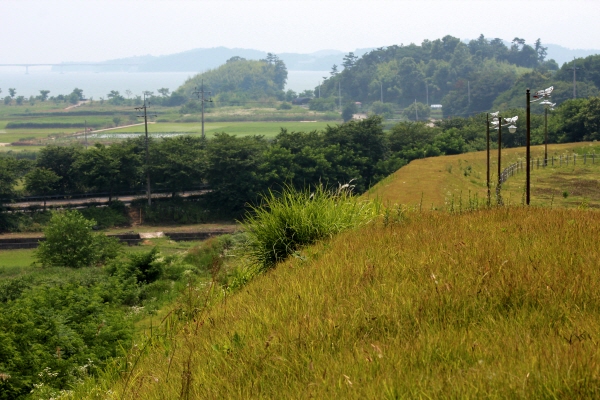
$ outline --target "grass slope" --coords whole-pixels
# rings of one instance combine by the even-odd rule
[[[240,292],[200,315],[170,343],[158,338],[152,342],[152,351],[137,362],[136,367],[107,392],[97,387],[96,398],[162,399],[167,398],[414,398],[459,398],[480,397],[503,398],[588,398],[600,396],[600,349],[598,343],[600,298],[600,253],[596,251],[600,225],[600,213],[580,210],[554,210],[535,208],[501,208],[456,215],[444,213],[400,213],[394,223],[372,225],[340,235],[329,242],[310,247],[273,271],[254,280]]]
[[[470,199],[477,198],[480,204],[485,204],[487,195],[486,180],[486,151],[421,159],[413,161],[373,187],[366,196],[373,198],[378,197],[386,204],[400,204],[421,205],[423,209],[438,208],[447,208],[450,202],[467,204]],[[578,206],[585,201],[591,207],[600,207],[600,186],[591,181],[597,181],[600,176],[600,157],[596,157],[596,163],[592,165],[590,159],[584,167],[581,158],[576,166],[555,163],[555,167],[535,168],[531,174],[532,205],[550,205],[571,207]],[[502,191],[505,204],[522,204],[525,183],[525,172],[510,177],[503,186]],[[577,153],[593,153],[600,154],[600,146],[595,143],[570,143],[548,145],[548,157]],[[525,158],[525,148],[502,149],[502,168]],[[492,183],[492,201],[495,196],[495,183],[497,179],[497,149],[490,151],[490,179]],[[533,146],[531,150],[532,159],[543,158],[544,151],[543,146]],[[561,194],[566,191],[573,195],[564,199]]]

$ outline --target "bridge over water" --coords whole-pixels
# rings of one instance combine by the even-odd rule
[[[36,67],[45,66],[56,67],[60,67],[62,74],[62,69],[75,66],[98,66],[102,67],[125,66],[140,66],[140,63],[13,63],[11,64],[0,64],[0,67],[25,67],[25,74],[29,74],[29,67]]]

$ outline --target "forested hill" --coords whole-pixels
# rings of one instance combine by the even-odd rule
[[[540,89],[543,85],[561,81],[555,93],[557,101],[568,96],[568,83],[573,77],[568,73],[569,63],[560,68],[555,61],[547,58],[547,50],[539,39],[533,44],[527,44],[523,39],[515,38],[510,46],[505,45],[501,38],[489,39],[482,36],[465,44],[458,38],[448,36],[432,41],[426,40],[420,45],[397,45],[376,49],[359,58],[350,53],[344,58],[342,71],[338,72],[337,65],[332,69],[331,76],[322,83],[319,89],[322,97],[341,95],[344,100],[370,103],[380,100],[405,107],[414,102],[443,104],[444,116],[464,116],[488,110],[497,105],[496,100],[500,95],[499,103],[512,105],[520,92],[513,90],[515,86],[522,87],[530,85],[532,89]],[[596,95],[598,91],[595,75],[600,73],[589,71],[580,85],[586,97]],[[600,62],[600,56],[590,56],[583,60],[593,67]]]
[[[287,69],[285,64],[275,55],[268,53],[266,59],[260,60],[247,60],[241,57],[233,57],[224,64],[216,68],[194,76],[186,81],[177,91],[189,98],[196,98],[194,92],[203,85],[212,95],[216,101],[226,102],[245,101],[251,99],[255,100],[281,96],[287,80]]]

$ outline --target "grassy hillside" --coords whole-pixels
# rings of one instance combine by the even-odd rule
[[[449,209],[449,202],[455,202],[454,210],[467,209],[468,198],[485,201],[485,152],[416,160],[373,188],[366,197],[376,197],[391,205],[377,221],[293,253],[293,257],[233,293],[214,290],[217,286],[188,287],[174,311],[157,321],[123,364],[115,364],[100,381],[90,381],[75,390],[71,398],[157,399],[170,398],[464,398],[595,398],[600,396],[600,350],[597,334],[600,330],[600,258],[596,243],[600,230],[600,213],[586,208],[598,206],[597,178],[600,164],[539,168],[532,171],[532,203],[551,207],[520,207],[525,173],[510,178],[503,188],[504,201],[512,206],[453,213],[433,211]],[[550,146],[550,155],[598,151],[594,143]],[[523,148],[503,151],[503,166],[525,155]],[[534,159],[543,154],[542,146],[533,148]]]
[[[372,188],[366,196],[373,198],[378,197],[386,204],[400,204],[421,205],[423,209],[446,208],[450,202],[468,204],[469,197],[478,199],[480,203],[485,202],[487,194],[486,181],[486,152],[474,152],[450,156],[437,157],[415,160]],[[556,163],[554,167],[536,168],[531,172],[531,205],[576,207],[585,202],[591,207],[600,207],[600,186],[596,183],[600,175],[600,157],[596,157],[596,164],[591,164],[591,160],[584,166],[581,159],[576,166]],[[505,203],[521,205],[525,186],[525,172],[510,177],[503,186],[502,191]],[[593,153],[600,154],[600,146],[596,143],[570,143],[548,145],[548,157],[577,153]],[[516,161],[525,159],[525,148],[502,149],[502,169]],[[495,183],[497,179],[497,148],[491,151],[490,177],[492,184],[492,197],[495,193]],[[532,146],[531,154],[534,159],[543,158],[544,152],[543,146]],[[565,190],[569,194],[566,198],[562,197]]]
[[[414,398],[457,398],[480,397],[507,398],[590,398],[600,396],[600,351],[597,334],[600,330],[600,271],[593,267],[600,263],[597,241],[600,230],[600,212],[530,208],[499,208],[462,214],[397,212],[387,227],[380,223],[340,235],[329,242],[308,248],[210,309],[203,309],[205,295],[196,287],[184,301],[198,299],[194,320],[177,333],[168,328],[149,342],[147,355],[129,358],[131,368],[115,384],[84,389],[88,397],[144,399],[183,398]]]

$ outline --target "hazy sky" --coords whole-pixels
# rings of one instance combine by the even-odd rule
[[[164,55],[197,48],[226,47],[251,48],[278,53],[287,52],[310,52],[325,49],[349,51],[359,48],[415,43],[420,44],[423,39],[436,39],[448,34],[461,38],[476,38],[482,33],[488,38],[498,37],[510,41],[517,35],[531,44],[539,37],[543,43],[552,43],[575,49],[600,49],[600,0],[528,0],[512,1],[476,0],[464,1],[442,0],[281,0],[277,1],[195,0],[46,0],[42,1],[20,0],[0,0],[0,23],[3,33],[0,43],[1,63],[22,63],[76,61],[97,61],[135,55]]]

